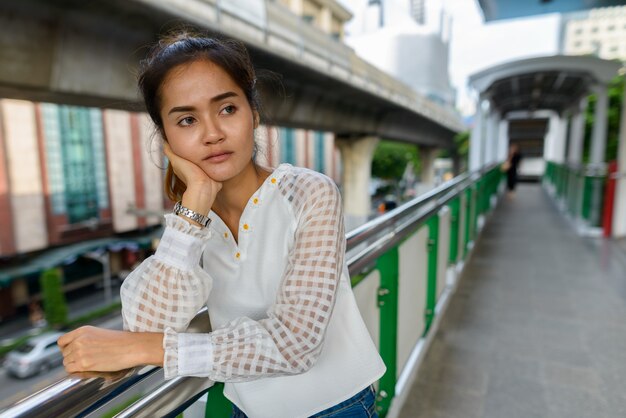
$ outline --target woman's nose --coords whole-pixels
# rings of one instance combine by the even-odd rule
[[[215,123],[211,121],[208,121],[205,126],[204,136],[203,134],[202,140],[204,144],[213,144],[221,142],[225,139],[223,132],[218,123]]]

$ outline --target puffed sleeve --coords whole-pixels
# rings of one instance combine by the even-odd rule
[[[181,331],[185,330],[194,316],[206,304],[212,284],[212,279],[199,265],[205,242],[210,236],[210,231],[190,224],[176,215],[170,214],[165,216],[166,224],[165,230],[155,254],[145,260],[125,279],[121,288],[122,313],[125,330],[148,332],[163,332],[167,329]]]
[[[333,310],[345,255],[345,237],[341,198],[336,186],[329,178],[316,173],[305,178],[299,182],[292,194],[297,222],[294,244],[288,255],[288,266],[283,276],[274,304],[267,310],[267,317],[259,320],[241,317],[208,334],[179,333],[174,330],[166,330],[164,346],[166,351],[165,375],[167,379],[178,375],[205,376],[217,381],[245,381],[262,377],[304,373],[313,366],[320,354],[326,331]]]

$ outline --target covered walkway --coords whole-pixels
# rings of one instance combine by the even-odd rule
[[[540,186],[521,184],[514,197],[504,197],[491,215],[464,270],[463,274],[399,416],[421,418],[524,417],[626,417],[626,252],[607,241],[580,237]]]

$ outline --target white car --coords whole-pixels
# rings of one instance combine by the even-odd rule
[[[7,354],[5,365],[6,370],[11,374],[20,378],[23,378],[43,372],[62,364],[63,360],[62,354],[57,344],[57,339],[64,333],[56,332],[45,332],[37,336],[32,337],[22,345]]]

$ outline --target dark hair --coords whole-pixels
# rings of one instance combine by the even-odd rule
[[[161,116],[161,89],[164,81],[171,70],[180,65],[189,64],[198,60],[207,60],[221,67],[233,80],[244,93],[252,110],[259,112],[260,106],[256,83],[256,75],[247,50],[243,43],[232,39],[205,37],[185,31],[181,31],[165,37],[158,41],[151,49],[146,59],[141,62],[138,78],[138,84],[140,92],[143,97],[146,109],[161,136],[165,139],[163,123]],[[186,188],[185,184],[174,174],[171,164],[168,163],[165,181],[165,190],[167,197],[174,201],[180,200]]]

